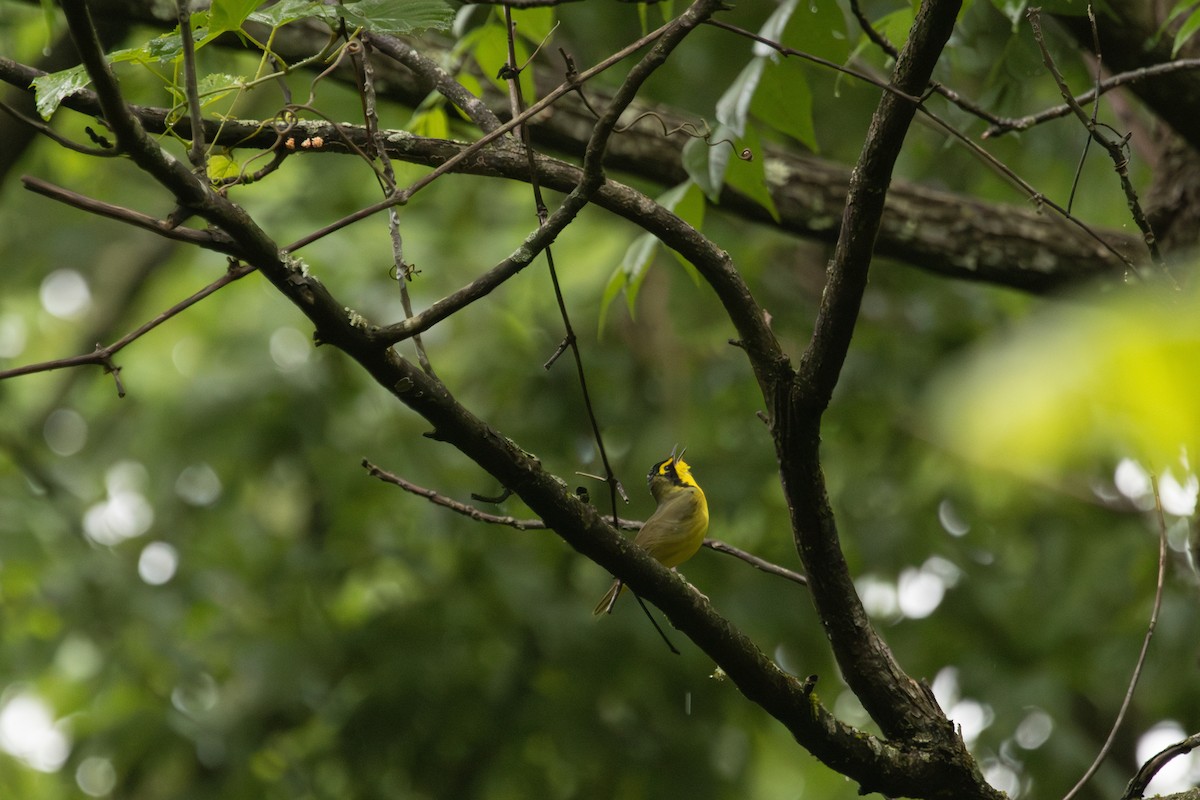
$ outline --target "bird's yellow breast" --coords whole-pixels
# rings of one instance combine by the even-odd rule
[[[665,567],[675,567],[692,557],[702,545],[709,523],[708,508],[703,491],[695,484],[671,487],[661,499],[655,512],[645,523],[635,538],[635,543],[642,547]]]

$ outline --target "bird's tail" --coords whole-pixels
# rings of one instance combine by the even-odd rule
[[[617,578],[613,583],[609,590],[595,608],[593,614],[597,616],[610,613],[618,598],[625,588],[623,582]]]

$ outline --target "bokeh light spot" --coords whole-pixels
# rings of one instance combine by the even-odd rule
[[[0,711],[0,748],[39,771],[46,772],[57,772],[69,756],[70,745],[62,726],[55,723],[50,708],[42,699],[31,693],[21,690],[7,697]]]
[[[168,543],[155,541],[148,544],[143,548],[138,561],[138,573],[143,581],[151,585],[161,585],[167,583],[174,575],[178,566],[179,558],[177,550]]]
[[[47,444],[57,456],[72,456],[82,450],[86,443],[88,434],[88,426],[86,420],[77,412],[71,409],[61,408],[55,410],[48,415],[43,430],[43,435]]]
[[[200,462],[184,468],[180,473],[175,484],[175,490],[178,497],[188,504],[195,506],[210,506],[218,500],[222,491],[222,484],[216,472],[206,463]]]
[[[53,316],[64,319],[74,319],[86,312],[91,307],[91,295],[87,282],[79,272],[71,269],[62,269],[49,273],[42,282],[38,293],[43,308]]]

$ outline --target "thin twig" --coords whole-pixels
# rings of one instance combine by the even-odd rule
[[[436,91],[455,105],[485,133],[499,127],[502,123],[483,100],[473,94],[435,61],[419,52],[395,36],[364,32],[362,36],[364,43],[371,45],[374,49],[402,64],[416,74],[432,82]]]
[[[931,80],[928,85],[933,91],[968,113],[993,124],[999,122],[1000,118],[976,103],[962,96],[956,91],[936,80]],[[851,11],[867,38],[893,59],[898,58],[899,52],[886,36],[876,30],[857,0],[850,0]]]
[[[554,294],[564,329],[564,342],[572,351],[584,407],[605,473],[604,478],[608,488],[613,524],[618,525],[619,516],[617,503],[619,482],[610,463],[587,382],[581,349],[569,316],[550,245],[544,251]],[[524,110],[524,99],[521,94],[515,47],[515,25],[510,8],[505,7],[504,12],[507,33],[509,98],[513,118],[520,118]],[[539,227],[544,227],[548,219],[548,212],[541,189],[534,151],[527,125],[522,125],[514,130],[524,146],[529,172],[529,179]],[[547,370],[555,362],[557,355],[545,363]],[[562,344],[556,352],[562,353]]]
[[[899,52],[886,36],[875,29],[872,23],[860,6],[859,0],[850,0],[850,6],[852,13],[864,34],[872,42],[890,57],[894,59],[899,56]]]
[[[1113,75],[1101,81],[1097,87],[1072,98],[1074,105],[1085,105],[1094,101],[1098,96],[1125,85],[1150,78],[1182,71],[1192,71],[1200,69],[1200,59],[1180,59],[1169,63],[1157,64]],[[998,137],[1010,132],[1020,132],[1051,120],[1058,119],[1073,113],[1073,104],[1064,103],[1033,114],[1018,118],[1002,117],[982,134],[983,139]]]
[[[1159,492],[1157,477],[1151,475],[1151,485],[1153,490],[1159,533],[1158,563],[1155,596],[1149,621],[1129,684],[1115,720],[1109,734],[1092,764],[1069,792],[1064,796],[1063,800],[1072,800],[1097,772],[1111,750],[1128,711],[1146,659],[1149,647],[1155,631],[1161,606],[1165,581],[1167,545],[1167,525]]]
[[[107,346],[98,346],[92,352],[69,357],[51,360],[0,371],[0,380],[26,375],[85,365],[101,365],[116,378],[119,395],[124,396],[124,390],[119,378],[120,367],[113,363],[113,357],[127,346],[152,330],[218,290],[254,271],[253,267],[235,262],[222,276],[202,289],[170,307],[139,327]]]
[[[39,120],[28,116],[0,100],[0,111],[4,112],[65,148],[77,152],[87,155],[109,158],[121,155],[120,149],[113,147],[90,147],[79,144],[55,131],[53,127]]]
[[[704,545],[715,551],[727,554],[742,560],[759,570],[781,577],[801,585],[808,585],[808,578],[800,573],[773,563],[721,541],[713,539],[705,539]]]
[[[395,185],[395,173],[391,159],[387,152],[383,133],[379,123],[373,66],[371,60],[372,49],[370,43],[364,39],[361,66],[361,87],[364,104],[364,116],[368,134],[375,141],[374,154],[380,161],[385,182],[381,182],[381,188],[386,196]],[[413,316],[413,308],[407,283],[413,278],[414,269],[406,262],[399,215],[395,206],[388,209],[388,227],[402,308],[407,319]],[[417,334],[412,337],[418,361],[422,369],[432,377],[436,377],[421,336]]]
[[[580,74],[575,80],[561,84],[536,103],[532,104],[523,114],[486,133],[480,138],[404,189],[396,191],[388,198],[352,213],[288,245],[283,249],[293,252],[319,239],[392,206],[405,204],[418,192],[494,141],[552,105],[562,96],[574,90],[577,85],[612,67],[646,45],[655,41],[675,25],[677,21],[672,21],[649,33]]]
[[[767,46],[784,55],[803,59],[870,84],[881,90],[903,98],[918,105],[922,98],[904,92],[890,83],[879,79],[865,73],[809,53],[785,46],[780,43],[738,26],[718,19],[710,19],[705,22],[709,25],[729,31]]]
[[[988,166],[1025,192],[1028,199],[1036,203],[1038,208],[1050,208],[1120,260],[1129,271],[1137,270],[1133,261],[1063,207],[1044,195],[1009,167],[925,106],[923,99],[901,91],[893,85],[863,73],[797,50],[733,25],[719,21],[711,21],[712,24],[770,47],[783,55],[802,58],[859,79],[895,96],[912,102],[920,112],[953,139],[963,145]]]
[[[1056,83],[1066,103],[1087,130],[1091,138],[1106,150],[1112,160],[1133,219],[1142,234],[1152,261],[1170,277],[1151,226],[1142,208],[1128,172],[1127,137],[1114,137],[1106,126],[1098,125],[1075,100],[1045,43],[1040,24],[1040,8],[1029,8],[1026,13],[1035,39],[1041,52],[1044,64]]]
[[[517,518],[510,515],[497,515],[482,510],[475,506],[455,500],[434,490],[417,484],[394,473],[380,468],[365,457],[361,463],[370,476],[398,487],[410,493],[476,521],[513,528],[520,531],[548,530],[549,526],[540,518]],[[807,586],[807,578],[802,574],[781,566],[717,539],[706,538],[702,546],[736,558],[759,570]],[[645,523],[641,520],[618,518],[616,527],[622,530],[637,531]]]
[[[200,230],[179,226],[173,226],[167,222],[131,209],[95,199],[55,185],[34,176],[22,176],[21,181],[28,190],[81,210],[125,223],[137,228],[150,231],[165,238],[194,245],[228,255],[237,256],[239,251],[237,244],[222,231],[215,229]]]

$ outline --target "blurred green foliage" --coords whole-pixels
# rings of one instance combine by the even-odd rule
[[[857,787],[814,761],[676,634],[682,657],[668,653],[632,602],[598,622],[589,613],[609,578],[548,532],[485,527],[366,476],[363,458],[461,501],[501,488],[457,452],[421,436],[428,428],[338,353],[313,347],[302,316],[252,274],[140,340],[118,356],[126,399],[98,368],[0,381],[0,747],[0,796],[50,800],[87,795],[129,798],[854,798]],[[1104,462],[1085,465],[1054,485],[1029,483],[932,445],[919,406],[939,365],[1041,304],[1004,290],[949,282],[898,264],[878,263],[864,303],[862,322],[824,431],[826,473],[848,557],[885,635],[909,673],[935,682],[947,704],[979,718],[971,744],[995,780],[1044,796],[1061,794],[1092,759],[1120,700],[1149,612],[1155,572],[1155,527],[1145,515],[1106,509],[1097,497],[1114,493]],[[610,456],[633,501],[621,515],[644,518],[653,507],[640,476],[676,443],[686,445],[713,512],[710,534],[788,567],[797,567],[756,387],[718,302],[662,251],[644,269],[633,309],[614,302],[600,327],[601,298],[639,231],[592,208],[555,243],[555,255]],[[0,368],[87,351],[126,332],[220,275],[225,261],[52,203],[9,181],[0,197],[0,252],[7,254],[0,306]],[[600,469],[570,363],[542,369],[563,335],[548,277],[541,262],[424,336],[439,377],[469,407],[574,485]],[[449,176],[400,212],[418,308],[454,290],[516,247],[535,221],[527,186]],[[820,676],[816,691],[848,721],[871,727],[842,685],[804,590],[706,549],[683,570],[714,603],[789,671]],[[732,254],[792,354],[801,352],[816,308],[827,251],[708,210],[705,232]],[[1195,635],[1187,629],[1196,590],[1174,550],[1160,633],[1125,734],[1091,796],[1114,796],[1130,776],[1136,734],[1199,704]],[[235,197],[282,243],[377,199],[377,186],[355,159],[307,156]],[[1053,86],[1030,87],[1030,43],[985,2],[972,4],[940,77],[1004,110],[1054,97]],[[351,306],[377,322],[402,315],[383,218],[359,224],[302,251],[313,272]],[[701,29],[652,82],[652,96],[707,115],[752,53],[722,31]],[[171,201],[121,160],[95,161],[44,143],[29,151],[19,170],[112,202],[164,215]],[[877,92],[805,64],[820,152],[852,161]],[[932,132],[915,129],[901,167],[907,176],[986,198],[1020,202],[1001,182]],[[1062,125],[994,144],[999,156],[1050,195],[1067,191],[1079,137]],[[564,6],[558,40],[586,64],[638,34],[638,10],[605,3]],[[830,4],[801,4],[785,37],[840,60],[855,40]],[[1080,214],[1099,224],[1120,224],[1125,206],[1103,164],[1087,167]],[[32,59],[46,36],[38,12],[5,2],[0,50]],[[358,97],[326,81],[319,102],[333,119],[354,118]],[[728,18],[756,30],[775,5],[751,1]],[[153,85],[123,72],[131,97],[164,103]],[[524,517],[530,512],[512,499],[492,511]],[[410,117],[405,109],[386,109],[384,125]],[[62,130],[78,136],[81,122],[59,115]]]

